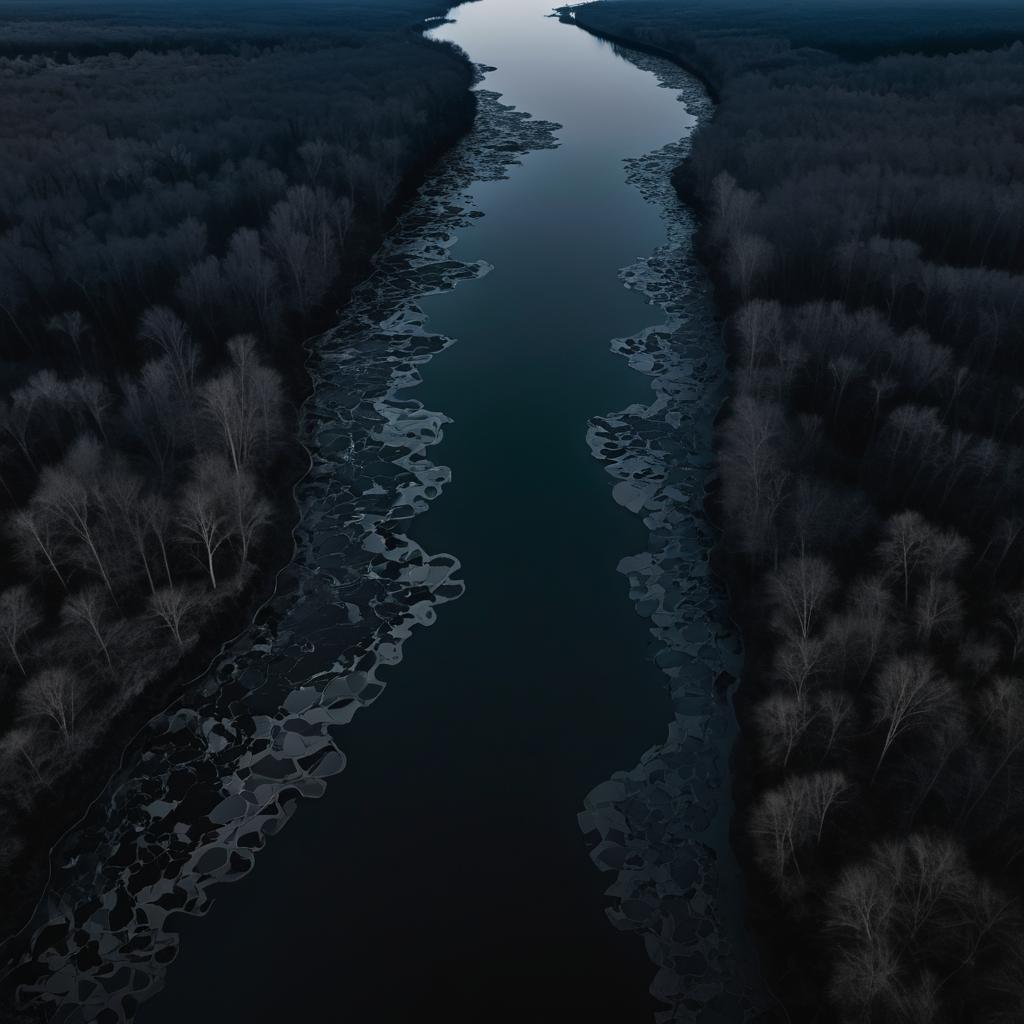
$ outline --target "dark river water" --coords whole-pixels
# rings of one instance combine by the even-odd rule
[[[314,389],[303,418],[314,467],[297,490],[301,516],[295,559],[255,624],[178,703],[140,732],[99,801],[53,853],[53,878],[6,983],[38,1019],[67,1021],[228,1022],[301,1020],[495,1022],[745,1021],[761,1006],[752,960],[741,939],[737,878],[729,849],[725,759],[732,738],[727,698],[739,652],[706,563],[712,537],[701,508],[711,469],[711,422],[723,395],[725,372],[703,280],[689,253],[692,224],[667,182],[708,102],[697,82],[663,62],[621,52],[550,15],[542,0],[484,0],[459,7],[432,35],[455,43],[486,68],[477,129],[440,166],[392,235],[337,329],[310,346]]]

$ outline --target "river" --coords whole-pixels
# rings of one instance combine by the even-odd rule
[[[555,17],[540,0],[481,0],[458,7],[431,34],[459,45],[482,67],[478,125],[436,171],[386,243],[339,325],[309,350],[314,390],[302,418],[313,467],[295,493],[301,510],[294,558],[256,622],[184,697],[139,733],[101,797],[52,854],[52,879],[6,982],[45,1020],[170,1022],[307,1020],[493,1022],[744,1021],[762,1007],[752,958],[742,939],[738,876],[729,851],[725,760],[731,739],[728,692],[738,670],[738,645],[707,567],[713,538],[702,511],[711,469],[711,423],[724,394],[725,369],[706,287],[689,249],[693,226],[667,179],[709,103],[696,81],[666,63],[616,49]]]

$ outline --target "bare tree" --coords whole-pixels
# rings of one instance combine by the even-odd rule
[[[71,400],[77,403],[86,414],[101,437],[107,441],[106,422],[107,414],[114,403],[113,395],[103,382],[91,377],[81,377],[68,382],[67,386]]]
[[[233,539],[237,542],[241,561],[247,561],[252,546],[258,539],[272,519],[272,507],[261,495],[254,479],[250,473],[243,471],[234,475],[226,488],[229,506],[228,516]]]
[[[985,797],[993,784],[1020,754],[1024,748],[1024,681],[1003,677],[995,680],[978,695],[979,710],[981,717],[980,728],[987,741],[987,750],[991,764],[985,783],[967,809],[965,817],[969,818]]]
[[[749,829],[754,843],[755,855],[758,862],[780,888],[786,888],[793,869],[799,876],[798,847],[802,843],[803,810],[797,796],[789,786],[765,792],[750,814]]]
[[[229,345],[232,363],[228,371],[207,381],[201,389],[201,400],[208,417],[215,428],[220,445],[237,473],[249,467],[260,458],[265,458],[270,445],[276,441],[280,431],[281,384],[279,376],[261,363],[256,352],[256,342],[251,336],[233,338]]]
[[[741,307],[733,317],[731,323],[738,341],[740,362],[746,369],[746,380],[750,381],[757,370],[760,360],[771,353],[776,343],[776,339],[782,329],[782,315],[780,303],[761,300],[754,300]]]
[[[223,278],[238,308],[254,313],[261,327],[272,331],[277,315],[275,288],[275,268],[263,249],[258,231],[247,228],[239,228],[231,237],[222,265]]]
[[[148,495],[143,500],[141,511],[150,534],[156,543],[160,553],[160,558],[165,572],[167,585],[174,586],[174,580],[169,553],[173,522],[172,512],[168,502],[158,495]]]
[[[110,619],[108,598],[101,587],[88,587],[67,598],[61,610],[62,620],[66,625],[78,627],[85,631],[102,654],[111,673],[114,669],[110,653],[109,642],[113,629]]]
[[[730,239],[726,266],[730,281],[738,294],[744,299],[750,298],[754,285],[772,264],[775,257],[775,250],[771,243],[761,236],[752,234],[741,234]]]
[[[817,557],[798,556],[785,561],[768,579],[768,593],[776,612],[778,625],[785,633],[794,633],[806,642],[837,589],[837,579],[834,572],[827,562]]]
[[[991,572],[994,577],[999,573],[1004,563],[1024,533],[1024,518],[1015,517],[1002,517],[998,520],[990,538],[985,548],[979,557],[979,563],[992,555],[993,558]]]
[[[833,690],[822,690],[814,694],[815,718],[822,723],[821,734],[821,760],[823,761],[830,757],[841,737],[847,732],[854,715],[854,703],[844,692]]]
[[[770,552],[776,557],[778,546],[776,533],[778,514],[784,500],[790,475],[784,464],[782,453],[786,432],[781,410],[777,405],[742,396],[735,401],[732,415],[724,428],[721,455],[724,503],[740,550],[760,561]]]
[[[798,776],[793,780],[803,793],[802,799],[812,826],[815,830],[816,841],[820,844],[822,840],[826,819],[828,815],[850,788],[849,781],[841,771],[818,771],[805,776]]]
[[[898,974],[899,960],[890,935],[897,906],[896,879],[881,872],[871,862],[846,866],[828,896],[826,921],[829,929],[838,939],[839,955],[835,964],[830,988],[833,998],[841,1005],[858,1010],[869,1007],[881,996],[890,991]]]
[[[894,609],[894,598],[882,578],[872,576],[858,579],[851,588],[850,603],[855,629],[863,641],[864,655],[860,681],[864,681],[875,668],[880,658],[891,651],[900,641],[903,630]]]
[[[33,506],[79,547],[79,559],[82,564],[95,570],[113,599],[114,552],[104,546],[100,531],[104,518],[104,510],[94,482],[99,470],[101,456],[97,442],[91,438],[80,438],[73,447],[62,466],[44,468],[38,489],[32,500]]]
[[[873,862],[865,864],[855,863],[845,869],[829,895],[828,922],[831,928],[842,936],[845,944],[860,943],[870,945],[885,937],[890,928],[896,909],[896,876],[877,871]]]
[[[820,639],[799,635],[785,641],[777,651],[774,662],[774,676],[784,682],[799,699],[805,699],[808,688],[821,678],[826,667],[825,645]]]
[[[159,306],[148,309],[143,315],[139,330],[139,337],[155,346],[167,361],[170,366],[178,395],[183,399],[190,395],[194,389],[199,360],[198,354],[187,327],[174,312],[165,307]]]
[[[776,767],[785,767],[802,740],[815,716],[802,695],[774,694],[764,699],[755,706],[753,713],[762,756],[769,765]]]
[[[31,506],[14,512],[11,521],[12,531],[22,556],[29,565],[35,566],[41,560],[56,576],[63,588],[67,589],[67,579],[59,567],[58,560],[62,561],[66,554],[66,548],[62,531],[57,530],[54,521],[40,509]]]
[[[121,466],[115,466],[104,482],[104,504],[109,514],[116,522],[115,532],[119,535],[123,533],[129,541],[147,581],[151,593],[156,587],[150,560],[150,547],[151,526],[147,511],[147,503],[142,494],[142,481],[128,472]]]
[[[1001,596],[998,601],[999,610],[996,625],[1007,639],[1007,654],[1010,667],[1014,667],[1024,654],[1024,590],[1018,590]]]
[[[758,860],[780,886],[786,886],[791,871],[802,874],[799,862],[799,850],[820,845],[828,815],[850,786],[841,772],[828,771],[789,777],[777,788],[765,792],[751,812],[749,826]]]
[[[183,650],[193,644],[195,639],[190,627],[197,612],[204,603],[201,593],[192,587],[170,586],[159,589],[149,596],[149,604],[151,613],[170,633],[178,647]]]
[[[34,777],[39,784],[44,784],[44,779],[34,750],[37,740],[36,731],[28,726],[19,726],[6,733],[0,740],[0,764],[8,764],[12,762],[28,767]]]
[[[900,987],[893,985],[893,978],[911,965],[944,963],[953,966],[953,972],[971,962],[984,941],[984,937],[1005,920],[1005,904],[986,891],[987,885],[973,874],[960,847],[948,838],[915,834],[899,841],[876,844],[866,862],[845,868],[829,896],[827,913],[831,930],[840,938],[842,951],[852,969],[840,969],[835,995],[852,1008],[868,1007],[883,990],[891,1000]],[[881,987],[874,981],[881,953],[889,956]],[[921,1024],[930,1024],[931,1018],[921,1018]]]
[[[712,184],[713,206],[713,227],[716,238],[721,242],[745,231],[757,204],[757,195],[740,187],[733,176],[726,171],[721,171],[715,178]]]
[[[173,478],[178,455],[189,443],[194,431],[192,422],[191,395],[183,396],[179,391],[171,358],[165,357],[145,363],[137,380],[123,379],[120,385],[124,398],[121,413],[131,435],[141,444],[157,471],[161,487]]]
[[[932,723],[939,717],[956,709],[956,691],[929,659],[918,656],[894,658],[883,667],[870,698],[872,725],[886,729],[881,750],[872,778],[876,777],[886,756],[895,742],[903,735]]]
[[[20,701],[22,712],[25,716],[39,717],[49,720],[58,730],[68,747],[73,743],[76,718],[80,707],[80,700],[76,699],[79,682],[68,669],[58,667],[44,670],[29,680],[22,692]]]
[[[964,612],[963,599],[957,587],[951,581],[939,579],[933,576],[924,583],[914,602],[912,613],[919,637],[926,644],[936,637],[943,638],[957,635],[962,631]]]
[[[51,317],[47,325],[49,329],[69,342],[74,352],[76,364],[80,367],[85,366],[84,350],[90,339],[91,334],[88,323],[79,310],[70,310]]]
[[[955,533],[938,531],[916,512],[908,511],[892,517],[885,525],[884,538],[879,547],[879,555],[888,574],[900,583],[904,606],[909,608],[911,586],[920,576],[929,574],[941,578],[948,578],[956,574],[969,554],[969,544]]]
[[[907,767],[916,795],[908,805],[906,820],[912,824],[930,796],[935,792],[954,757],[964,751],[970,739],[967,721],[958,717],[947,717],[936,722],[930,737],[929,747],[924,756],[908,759]]]
[[[43,617],[28,588],[24,584],[7,589],[0,594],[0,637],[8,653],[23,676],[27,675],[24,659],[25,655],[24,648],[26,638],[43,622]]]
[[[217,587],[215,560],[218,551],[230,539],[230,523],[225,510],[225,484],[232,471],[219,458],[207,456],[198,461],[193,479],[185,487],[178,506],[176,518],[183,535],[199,548],[201,562],[205,567],[213,588]]]

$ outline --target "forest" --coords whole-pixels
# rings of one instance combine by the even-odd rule
[[[747,661],[737,700],[742,736],[735,757],[737,814],[733,838],[747,869],[749,912],[760,938],[766,978],[793,1021],[912,1024],[1020,1021],[1024,992],[1024,365],[1021,357],[1024,256],[1024,14],[1004,6],[890,5],[756,7],[659,0],[577,7],[576,22],[601,35],[667,55],[701,75],[720,102],[675,182],[702,215],[700,250],[714,281],[735,377],[718,427],[720,566],[744,632]]]
[[[399,0],[386,4],[273,5],[160,3],[141,6],[0,2],[0,482],[0,865],[13,898],[5,898],[0,930],[21,922],[47,869],[44,851],[93,796],[109,734],[130,735],[147,709],[161,707],[243,623],[290,552],[291,486],[307,466],[295,415],[305,393],[303,341],[330,321],[406,197],[435,158],[468,128],[474,115],[471,66],[458,51],[422,38],[422,20],[446,10],[435,0]]]

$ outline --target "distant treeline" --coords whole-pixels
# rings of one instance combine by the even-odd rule
[[[721,96],[715,118],[699,134],[678,183],[704,213],[700,244],[721,299],[735,372],[733,395],[718,433],[726,569],[746,635],[747,661],[739,698],[744,740],[738,753],[739,830],[752,878],[753,905],[772,975],[794,1020],[829,1022],[1020,1022],[1024,999],[1024,310],[1024,45],[941,56],[900,55],[850,64],[825,51],[790,48],[779,14],[762,33],[757,18],[674,1],[605,3],[578,10],[578,21],[597,30],[670,53],[705,75]],[[986,31],[984,5],[971,6],[975,31]],[[808,24],[791,12],[792,36],[808,36]],[[912,9],[923,32],[930,22],[919,4]]]
[[[289,485],[297,470],[294,403],[302,397],[303,339],[328,318],[377,242],[404,191],[472,122],[471,67],[455,50],[422,40],[415,23],[445,8],[432,0],[406,0],[386,7],[333,4],[246,10],[168,4],[79,15],[62,6],[0,5],[0,245],[0,749],[0,871],[41,855],[24,842],[52,830],[70,771],[147,687],[164,696],[176,665],[198,665],[252,600],[268,558],[268,526],[287,537]],[[125,44],[139,37],[163,41],[158,52]]]

